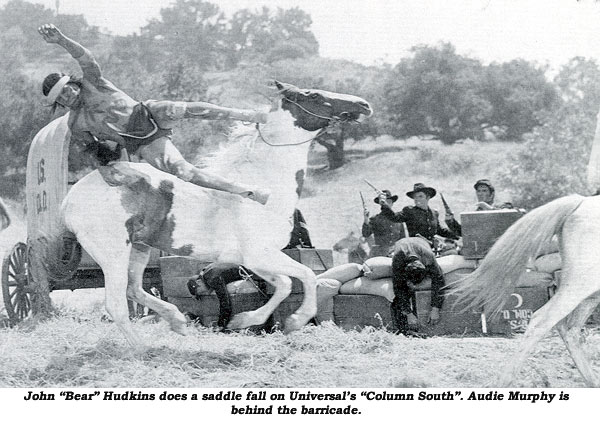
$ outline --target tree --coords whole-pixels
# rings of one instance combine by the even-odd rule
[[[451,44],[443,43],[436,47],[418,46],[412,48],[413,57],[404,59],[395,67],[386,84],[386,110],[390,119],[392,134],[398,136],[407,136],[427,134],[434,134],[446,143],[451,143],[459,139],[469,137],[479,139],[482,135],[482,124],[487,121],[491,111],[491,105],[483,94],[483,67],[479,61],[458,55]]]
[[[492,107],[492,111],[487,124],[491,126],[497,126],[505,129],[505,137],[512,139],[518,139],[524,134],[531,131],[534,127],[540,124],[538,116],[541,111],[550,109],[558,99],[557,91],[551,82],[546,79],[545,74],[546,69],[537,67],[521,58],[507,63],[489,65],[485,70],[485,79],[483,92]]]
[[[268,64],[278,60],[300,58],[318,54],[318,43],[314,35],[309,29],[312,24],[312,20],[308,14],[298,8],[294,8],[286,10],[279,8],[274,14],[268,7],[264,7],[259,11],[254,13],[247,9],[240,10],[233,14],[230,24],[229,39],[231,47],[230,64],[234,65],[243,60],[249,60],[258,61],[266,59]]]
[[[600,106],[600,69],[594,60],[589,60],[577,57],[561,68],[555,80],[560,96],[553,109],[542,113],[540,117],[541,125],[533,129],[532,133],[527,135],[523,147],[517,151],[504,163],[501,175],[504,183],[511,186],[515,194],[515,202],[526,208],[532,208],[564,195],[575,193],[589,194],[586,179],[586,167],[597,121],[596,114]]]
[[[4,195],[15,198],[20,196],[24,187],[27,153],[29,144],[37,132],[47,121],[47,113],[42,105],[39,84],[35,84],[18,70],[24,67],[25,57],[21,49],[15,47],[14,40],[21,33],[17,28],[13,28],[0,36],[0,50],[4,52],[0,65],[0,72],[3,76],[3,82],[0,86],[0,96],[4,99],[0,103],[0,155],[0,188]]]
[[[153,55],[152,59],[161,64],[177,62],[189,62],[204,70],[224,68],[223,57],[227,57],[227,22],[223,13],[218,6],[203,0],[178,0],[169,7],[160,10],[160,19],[153,19],[149,24],[142,28],[140,37],[132,37],[129,41],[134,41],[147,47],[150,40],[152,45]]]
[[[86,45],[94,45],[98,38],[98,28],[88,24],[83,15],[55,15],[54,11],[38,4],[31,3],[21,0],[10,0],[0,11],[0,27],[5,31],[12,29],[20,32],[19,38],[13,39],[14,43],[11,48],[17,47],[22,49],[26,59],[36,59],[42,57],[48,57],[55,54],[39,36],[37,28],[43,24],[53,23],[70,36],[81,41]]]

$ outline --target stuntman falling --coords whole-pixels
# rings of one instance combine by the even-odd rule
[[[181,179],[203,187],[224,191],[252,199],[264,205],[268,201],[269,194],[268,190],[236,183],[198,168],[186,161],[171,141],[172,127],[177,120],[188,118],[211,119],[231,119],[262,123],[266,123],[266,114],[251,110],[231,109],[203,102],[161,101],[150,100],[142,102],[134,100],[102,76],[100,67],[89,50],[62,34],[60,30],[51,24],[46,24],[37,29],[47,43],[60,45],[78,62],[83,72],[83,77],[79,78],[60,73],[50,73],[43,82],[43,93],[49,103],[55,107],[59,105],[71,109],[68,124],[74,139],[86,141],[114,141],[127,150],[130,154],[146,161],[156,168],[174,175]]]

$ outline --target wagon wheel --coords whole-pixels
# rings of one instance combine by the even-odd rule
[[[9,318],[11,322],[16,323],[26,318],[31,312],[31,307],[30,292],[28,286],[27,255],[27,245],[19,241],[4,258],[2,268],[2,293],[6,310]]]

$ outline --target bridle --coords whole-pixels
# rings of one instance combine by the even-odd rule
[[[295,105],[302,111],[314,117],[320,118],[328,121],[327,125],[320,129],[315,136],[307,140],[300,142],[295,143],[275,144],[271,143],[265,139],[260,129],[260,124],[257,122],[255,126],[258,132],[260,140],[269,146],[278,147],[289,146],[293,146],[305,144],[313,141],[325,133],[327,129],[328,129],[343,122],[348,123],[358,123],[357,120],[343,120],[341,117],[337,116],[328,117],[314,113],[304,107],[297,102],[286,97],[281,98],[286,101],[290,103]]]

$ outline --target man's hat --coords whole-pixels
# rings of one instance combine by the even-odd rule
[[[427,194],[430,198],[433,198],[436,194],[437,193],[435,189],[434,188],[425,186],[423,183],[416,183],[415,185],[414,183],[413,191],[407,192],[406,195],[411,198],[413,198],[415,194],[419,192],[423,192]]]
[[[391,199],[393,203],[394,202],[398,199],[398,195],[392,195],[390,191],[388,190],[383,190],[382,192],[386,195],[386,199]],[[379,197],[375,197],[374,200],[375,203],[379,204]]]
[[[493,185],[491,183],[489,179],[479,179],[474,185],[474,189],[478,189],[476,188],[481,185],[486,186],[489,188],[492,193],[496,190],[495,189]]]

